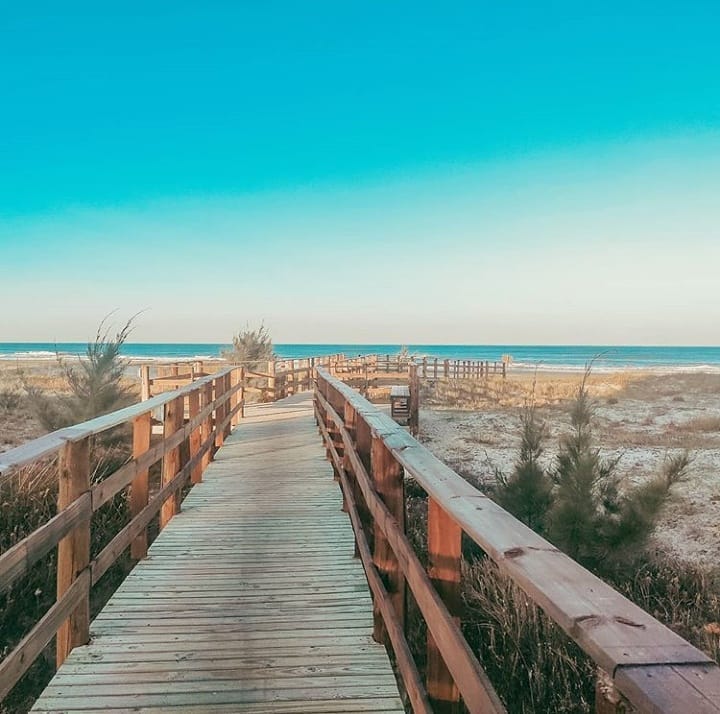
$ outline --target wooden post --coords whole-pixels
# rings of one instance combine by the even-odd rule
[[[370,428],[362,416],[355,413],[355,445],[356,451],[368,474],[372,475],[371,464],[372,436]],[[354,490],[354,495],[360,520],[367,537],[371,520],[371,516],[366,504],[364,497],[356,479],[353,480]],[[355,552],[355,556],[359,558],[359,552],[356,543]]]
[[[371,461],[373,483],[378,494],[394,517],[401,531],[405,532],[405,506],[403,470],[385,445],[381,437],[373,436],[372,441]],[[406,584],[396,556],[377,523],[374,526],[374,539],[373,562],[380,573],[401,626],[404,626],[406,603]],[[387,634],[379,606],[376,602],[374,608],[374,625],[373,638],[378,642],[386,644]]]
[[[232,382],[231,377],[232,373],[228,373],[223,379],[223,386],[224,394],[228,395],[230,391]],[[225,403],[224,419],[227,419],[231,412],[232,401],[229,396]],[[224,439],[231,435],[232,427],[231,420],[228,419],[223,431],[224,431]]]
[[[411,364],[409,368],[409,390],[410,394],[409,401],[409,413],[408,424],[410,432],[413,436],[417,436],[419,429],[419,382],[417,365]]]
[[[239,412],[235,410],[238,405],[239,399],[239,391],[234,391],[230,399],[230,406],[231,412],[235,411],[231,419],[230,426],[231,424],[231,429],[237,425],[239,421]],[[235,389],[239,383],[239,368],[233,368],[230,375],[230,383],[231,389]]]
[[[213,402],[213,386],[211,380],[202,387],[200,395],[200,403],[201,411]],[[211,436],[213,428],[212,423],[213,418],[212,412],[202,421],[201,432],[201,443],[205,443]],[[213,446],[212,445],[206,451],[201,461],[201,480],[202,474],[209,464],[213,457]]]
[[[164,409],[163,432],[163,438],[167,438],[173,434],[182,427],[184,415],[184,397],[178,397],[165,404]],[[167,484],[179,473],[181,457],[180,445],[166,453],[162,463],[162,486]],[[160,516],[160,531],[164,528],[174,515],[180,512],[180,497],[177,491],[162,504]]]
[[[448,378],[450,373],[449,360],[445,358],[444,363],[444,378]]]
[[[239,398],[241,408],[239,414],[238,422],[245,417],[245,379],[246,381],[245,372],[245,367],[240,367],[239,372],[239,381],[240,385]]]
[[[269,360],[267,367],[267,373],[272,376],[267,378],[267,383],[268,391],[271,392],[271,397],[270,401],[276,401],[277,397],[275,393],[275,383],[276,365],[275,360]]]
[[[202,441],[202,424],[191,431],[189,438],[189,456],[191,460],[199,453]],[[201,387],[191,391],[188,395],[188,402],[189,420],[192,421],[200,412],[200,398]],[[191,484],[197,484],[202,481],[202,470],[203,472],[202,459],[193,468],[191,472]]]
[[[436,502],[433,498],[428,497],[428,573],[435,587],[450,613],[459,622],[457,616],[460,612],[461,538],[462,530],[455,522]],[[436,714],[459,714],[459,692],[429,631],[427,637],[427,692]]]
[[[152,414],[148,412],[137,417],[133,421],[133,458],[137,459],[145,453],[150,447],[152,424]],[[137,474],[130,487],[130,511],[131,519],[137,516],[148,504],[148,469]],[[148,540],[146,528],[131,542],[131,557],[137,561],[146,557]]]
[[[141,392],[141,400],[145,401],[149,399],[151,395],[150,390],[150,384],[149,365],[141,365],[140,368]]]
[[[427,357],[423,357],[422,365],[422,369],[423,379],[427,378]]]
[[[59,469],[58,513],[68,507],[90,489],[90,457],[89,436],[74,442],[68,441],[60,452]],[[61,598],[81,573],[88,568],[90,556],[90,519],[80,523],[58,543],[57,586],[57,599]],[[56,642],[56,659],[58,668],[63,663],[71,650],[75,647],[87,644],[89,640],[89,586],[81,601],[58,630]]]
[[[215,441],[214,453],[224,444],[224,434],[220,428],[223,418],[223,411],[224,405],[220,404],[214,408],[214,419]],[[222,378],[221,377],[213,379],[213,391],[214,400],[216,401],[222,397],[223,391]]]
[[[343,419],[345,428],[349,433],[354,443],[356,436],[356,411],[349,402],[345,400],[343,410]],[[343,454],[343,468],[351,484],[355,485],[355,481],[350,460],[349,452],[346,449]],[[343,491],[343,499],[342,510],[347,513],[347,506],[345,494]],[[355,543],[355,557],[359,557],[359,551]],[[354,488],[353,494],[358,490]]]

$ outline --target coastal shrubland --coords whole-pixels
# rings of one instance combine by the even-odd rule
[[[44,428],[49,431],[85,421],[128,405],[136,395],[124,379],[125,364],[120,355],[122,347],[131,332],[133,319],[132,318],[112,337],[104,319],[100,324],[94,340],[88,343],[84,359],[74,360],[58,356],[58,363],[64,384],[60,390],[49,390],[28,379],[21,371],[20,378],[25,392],[27,405]]]
[[[720,379],[704,375],[665,377],[586,375],[570,389],[570,377],[539,376],[538,390],[532,375],[508,385],[477,385],[475,395],[484,401],[482,411],[459,411],[450,400],[443,401],[443,409],[424,409],[421,416],[421,436],[450,466],[556,545],[570,554],[623,594],[716,660],[720,655],[720,577],[714,560],[702,565],[682,557],[681,547],[692,553],[700,546],[673,541],[679,552],[674,552],[662,537],[669,521],[679,528],[688,520],[672,513],[701,513],[694,493],[720,454],[720,440],[709,430],[693,430],[699,403],[710,405],[720,391]],[[596,666],[478,547],[465,548],[462,587],[464,632],[510,712],[594,712]],[[420,549],[425,539],[424,493],[410,486],[409,533]],[[720,493],[708,475],[709,498],[703,501],[706,519],[720,501]],[[717,415],[710,408],[699,425],[712,426]],[[712,526],[697,535],[705,542],[712,538]],[[656,449],[646,459],[647,441]],[[667,434],[667,446],[656,448]]]
[[[594,401],[588,392],[587,381],[591,372],[586,370],[570,409],[571,430],[561,438],[554,465],[546,470],[540,463],[548,428],[537,412],[534,403],[530,403],[522,410],[520,447],[517,461],[509,477],[497,470],[494,497],[504,507],[537,532],[545,536],[574,559],[591,568],[628,555],[644,545],[655,524],[661,508],[670,496],[672,487],[686,477],[691,458],[687,451],[668,456],[659,474],[641,484],[631,488],[621,489],[617,469],[620,457],[603,457],[593,438]]]
[[[12,394],[12,399],[1,398],[0,408],[3,413],[0,446],[9,447],[52,430],[84,421],[124,406],[138,397],[137,386],[124,378],[125,364],[120,355],[121,348],[129,334],[132,321],[128,321],[113,337],[102,322],[82,359],[75,361],[60,357],[56,363],[38,370],[19,371],[15,368],[3,370],[0,394]],[[56,516],[58,492],[57,458],[47,458],[14,470],[0,479],[0,554],[5,551]],[[56,549],[34,565],[28,574],[0,596],[0,660],[11,651],[55,602],[56,580]],[[91,448],[91,480],[98,483],[131,459],[131,441],[129,429],[122,425],[92,440]],[[54,672],[54,648],[51,644],[0,705],[0,714],[19,714],[28,710]],[[91,525],[91,557],[95,556],[129,521],[128,497],[121,492],[93,514]],[[131,563],[127,554],[120,557],[91,592],[91,612],[96,614],[129,570]]]

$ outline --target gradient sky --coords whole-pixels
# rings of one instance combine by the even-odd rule
[[[237,328],[264,320],[277,342],[720,344],[720,55],[717,44],[720,10],[714,2],[636,3],[174,2],[139,3],[3,3],[0,7],[0,341],[86,340],[104,315],[116,308],[120,317],[142,310],[132,341],[227,341]]]

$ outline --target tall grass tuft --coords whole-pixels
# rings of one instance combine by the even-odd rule
[[[27,402],[39,422],[49,431],[85,421],[113,411],[129,404],[134,396],[131,388],[122,383],[125,365],[119,354],[132,329],[133,318],[129,319],[122,328],[111,338],[106,317],[99,325],[94,341],[88,343],[84,359],[72,364],[58,356],[63,375],[66,389],[61,393],[49,393],[23,378],[23,385],[27,398]]]
[[[552,502],[552,483],[540,462],[544,449],[543,445],[547,435],[547,425],[539,418],[534,402],[530,401],[524,407],[521,414],[521,441],[518,457],[511,475],[506,477],[499,469],[495,473],[497,486],[496,495],[499,504],[531,528],[540,533],[544,532],[547,514]]]
[[[263,363],[273,359],[274,349],[271,337],[265,325],[261,324],[257,329],[252,329],[248,326],[233,336],[232,348],[222,352],[223,358],[230,362],[243,364],[251,370],[258,369]]]
[[[510,713],[523,714],[550,712],[579,714],[593,711],[595,663],[508,578],[502,574],[491,560],[483,558],[465,566],[463,577],[463,598],[465,605],[462,630]]]

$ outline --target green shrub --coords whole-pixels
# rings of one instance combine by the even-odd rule
[[[531,528],[540,533],[544,533],[546,516],[552,501],[552,483],[540,463],[540,459],[543,453],[543,443],[547,435],[547,425],[538,417],[535,405],[532,401],[524,407],[521,417],[522,426],[520,451],[512,474],[508,477],[496,469],[496,499],[502,506]]]
[[[553,468],[548,473],[540,463],[547,434],[546,424],[538,417],[533,401],[523,408],[520,450],[513,472],[509,477],[496,470],[495,499],[506,509],[537,532],[549,538],[554,544],[573,558],[592,568],[608,559],[623,560],[644,545],[673,486],[684,478],[691,461],[687,452],[667,458],[661,474],[648,482],[631,489],[620,489],[616,472],[619,459],[604,459],[594,442],[592,428],[594,405],[587,390],[588,368],[579,387],[571,409],[571,431],[562,438]]]

